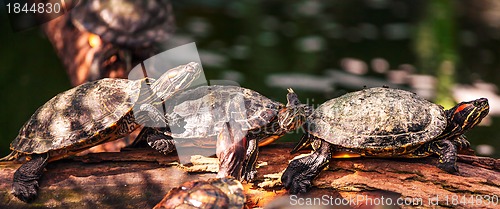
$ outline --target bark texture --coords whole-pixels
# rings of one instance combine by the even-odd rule
[[[349,208],[375,208],[375,204],[385,204],[387,208],[500,208],[498,201],[500,194],[500,160],[474,156],[460,155],[458,166],[460,170],[460,175],[448,174],[435,167],[436,158],[412,159],[372,159],[366,158],[334,159],[313,183],[315,187],[308,193],[297,197],[288,195],[277,179],[294,155],[288,153],[294,145],[283,143],[261,148],[257,180],[252,183],[244,183],[248,207],[285,208],[294,207],[289,204],[302,204],[295,207],[302,208],[308,204],[323,204],[343,203]],[[13,173],[21,165],[16,162],[0,162],[0,208],[151,208],[157,204],[170,189],[178,186],[186,181],[207,179],[215,177],[214,166],[218,160],[195,159],[194,166],[189,167],[181,166],[177,162],[178,158],[175,153],[165,156],[151,149],[133,149],[115,153],[95,153],[49,163],[40,183],[39,196],[33,203],[27,204],[18,200],[10,193]],[[406,204],[398,204],[398,198],[406,199]]]

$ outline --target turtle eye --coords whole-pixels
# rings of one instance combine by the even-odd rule
[[[167,76],[169,77],[167,78],[174,78],[176,75],[177,77],[178,71],[174,70],[176,71],[169,72]]]
[[[489,108],[488,101],[489,100],[485,98],[482,98],[478,99],[474,101],[474,105],[477,107],[482,107]]]

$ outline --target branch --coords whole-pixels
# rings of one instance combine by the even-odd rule
[[[95,153],[49,163],[40,183],[39,197],[31,204],[23,203],[10,194],[13,173],[21,164],[13,162],[0,162],[0,169],[0,208],[46,208],[51,207],[84,208],[122,208],[132,206],[136,208],[151,208],[159,202],[168,191],[186,181],[207,179],[215,177],[215,173],[202,171],[213,168],[216,161],[208,161],[188,168],[177,165],[178,158],[175,153],[165,156],[151,149],[132,149],[116,153]],[[343,201],[353,207],[366,207],[370,202],[361,201],[361,198],[373,201],[390,199],[395,205],[398,198],[407,198],[407,200],[422,200],[417,205],[441,207],[484,208],[498,208],[500,205],[486,204],[485,197],[500,196],[500,160],[473,156],[460,155],[459,160],[460,175],[453,175],[442,171],[435,166],[437,159],[432,157],[421,159],[371,159],[367,158],[333,159],[327,170],[323,171],[313,183],[315,187],[303,197],[326,197],[331,198],[332,203]],[[288,205],[296,202],[289,198],[277,179],[294,155],[288,154],[294,144],[280,143],[261,148],[257,181],[244,184],[248,207],[262,207],[266,205]],[[470,198],[483,198],[483,204]],[[460,201],[462,197],[469,198],[461,202],[454,202],[456,197]],[[264,189],[257,185],[267,185]]]

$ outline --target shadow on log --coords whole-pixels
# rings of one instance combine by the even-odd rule
[[[281,172],[286,168],[287,164],[295,155],[288,154],[294,144],[275,144],[262,148],[258,160],[260,165],[256,183],[245,184],[248,207],[291,208],[290,203],[306,204],[310,201],[320,201],[319,204],[345,204],[350,207],[359,208],[374,208],[375,204],[398,204],[398,198],[407,201],[395,208],[431,207],[438,208],[444,207],[469,208],[499,208],[500,186],[500,160],[480,157],[461,155],[459,161],[460,175],[453,175],[446,173],[435,167],[436,158],[413,159],[370,159],[366,158],[334,159],[327,170],[323,171],[313,183],[315,187],[307,194],[297,197],[288,197],[279,182],[270,180],[274,174]],[[1,199],[0,208],[152,208],[171,188],[176,187],[185,181],[202,180],[215,177],[215,173],[205,172],[189,173],[175,163],[178,159],[175,153],[165,156],[151,149],[134,149],[115,153],[97,153],[49,163],[40,183],[39,197],[31,204],[23,203],[10,194],[13,173],[21,164],[10,162],[0,162],[0,193]],[[271,186],[262,188],[258,184]],[[297,205],[297,208],[304,208],[304,205]],[[308,199],[304,197],[317,197]]]

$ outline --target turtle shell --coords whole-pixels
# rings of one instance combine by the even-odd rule
[[[174,138],[204,138],[216,136],[225,126],[226,122],[230,122],[232,127],[236,127],[243,132],[263,127],[267,125],[272,121],[277,119],[278,111],[285,106],[278,102],[272,100],[252,90],[235,86],[223,86],[215,85],[213,86],[201,86],[197,88],[189,90],[177,95],[173,96],[168,102],[166,110],[168,122]]]
[[[153,208],[203,208],[224,209],[222,208],[238,209],[243,208],[246,201],[242,184],[234,178],[217,178],[215,179],[209,179],[205,181],[191,181],[183,183],[182,185],[169,191],[169,193]]]
[[[366,155],[385,155],[404,154],[435,138],[441,134],[446,127],[447,121],[443,108],[426,100],[411,92],[396,89],[384,88],[372,88],[346,94],[340,97],[332,99],[319,106],[307,120],[309,134],[340,147],[357,150]]]
[[[140,81],[133,81],[125,79],[111,79],[107,78],[92,82],[86,83],[64,92],[57,95],[40,107],[23,126],[15,140],[11,144],[11,149],[27,154],[38,153],[36,154],[45,153],[51,151],[51,157],[60,156],[72,152],[87,148],[112,138],[116,139],[132,131],[138,126],[134,121],[132,110],[134,104],[138,99],[140,88]]]
[[[147,47],[165,40],[172,34],[175,26],[174,15],[170,1],[160,0],[145,1],[123,0],[108,1],[102,0],[83,0],[71,10],[73,22],[78,28],[84,31],[89,31],[100,36],[104,41],[124,46],[136,48],[137,47]]]

